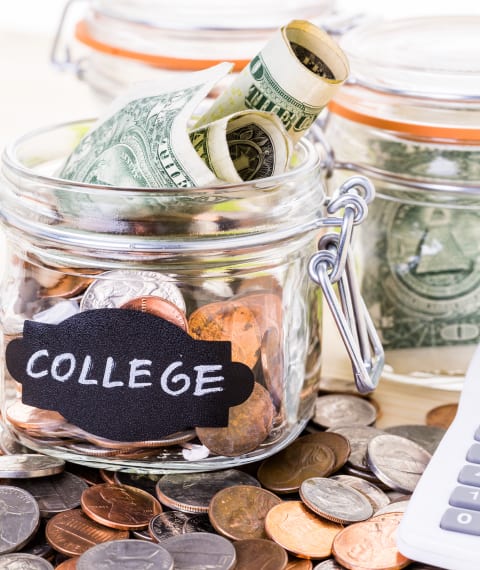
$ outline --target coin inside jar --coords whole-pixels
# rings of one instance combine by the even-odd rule
[[[176,305],[171,302],[156,296],[144,296],[130,300],[120,306],[120,308],[130,310],[135,310],[152,314],[162,318],[180,327],[182,330],[187,331],[188,323],[185,313],[179,309]]]

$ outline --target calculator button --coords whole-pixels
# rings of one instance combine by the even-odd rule
[[[474,436],[474,438],[475,440],[480,442],[480,425],[476,430]]]
[[[475,486],[480,487],[480,467],[473,465],[465,465],[461,470],[458,477],[458,481],[463,484]]]
[[[468,451],[466,459],[470,462],[473,463],[480,463],[480,444],[473,444]]]
[[[451,508],[446,511],[441,520],[440,525],[442,529],[466,534],[479,535],[480,537],[480,513],[471,511]]]
[[[449,503],[451,506],[480,511],[480,489],[473,487],[458,486],[454,490],[449,500]]]

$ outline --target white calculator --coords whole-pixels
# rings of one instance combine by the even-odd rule
[[[456,416],[439,445],[417,486],[399,528],[397,538],[398,548],[402,554],[416,561],[426,563],[450,570],[480,570],[480,344],[476,350],[467,372]]]

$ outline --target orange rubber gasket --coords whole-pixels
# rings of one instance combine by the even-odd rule
[[[472,129],[451,127],[439,127],[427,125],[415,124],[392,120],[385,119],[356,111],[346,107],[332,100],[329,104],[329,110],[333,113],[355,122],[371,126],[375,128],[403,133],[420,137],[435,139],[448,139],[456,142],[476,144],[480,142],[480,129]]]
[[[233,71],[241,71],[249,62],[249,60],[240,60],[220,59],[216,60],[198,59],[185,59],[159,55],[148,54],[125,49],[101,42],[96,39],[90,34],[86,21],[82,20],[76,24],[75,31],[75,36],[77,40],[90,47],[98,51],[112,55],[136,60],[153,66],[171,70],[184,71],[196,71],[204,69],[225,61],[230,61],[234,64]]]

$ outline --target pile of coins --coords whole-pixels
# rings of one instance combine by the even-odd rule
[[[384,430],[373,427],[378,412],[374,401],[349,394],[317,396],[315,413],[303,434],[280,452],[256,464],[206,473],[140,475],[87,468],[38,454],[20,453],[0,457],[0,529],[0,568],[15,568],[77,570],[115,567],[120,570],[133,568],[245,570],[259,567],[266,570],[394,570],[407,567],[411,570],[435,570],[407,559],[396,549],[395,534],[410,495],[447,427],[454,405],[433,410],[427,416],[428,425],[393,426]],[[10,441],[9,451],[15,451],[15,441]],[[3,448],[9,438],[2,437]]]

